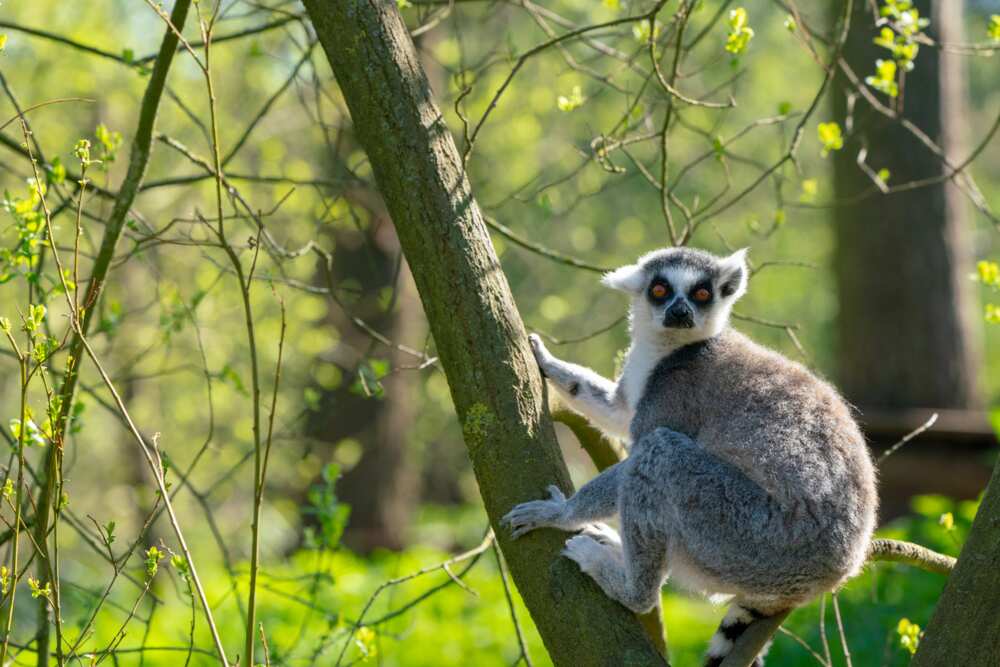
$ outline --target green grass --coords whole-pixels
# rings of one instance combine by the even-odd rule
[[[440,569],[384,589],[365,614],[374,632],[351,638],[342,662],[405,667],[511,666],[520,653],[493,550],[486,550],[462,578],[462,588]],[[442,562],[456,552],[426,545],[399,553],[379,552],[363,558],[343,548],[332,552],[300,551],[283,563],[265,563],[258,616],[267,631],[272,665],[311,664],[334,665],[360,613],[380,584]],[[846,639],[855,665],[904,665],[909,661],[895,628],[903,617],[924,627],[945,581],[943,577],[887,562],[872,566],[843,590],[839,597]],[[892,523],[881,535],[908,539],[954,555],[974,515],[977,504],[924,495],[914,500],[915,517]],[[725,610],[667,589],[663,599],[672,663],[677,667],[693,667],[700,664],[702,651]],[[146,646],[184,646],[191,618],[185,587],[169,567],[163,566],[154,590],[166,603],[156,607]],[[415,538],[420,544],[457,544],[469,549],[480,542],[486,522],[479,508],[425,508]],[[229,577],[222,571],[201,572],[232,659],[241,643],[243,621],[236,609]],[[822,655],[820,601],[794,612],[784,626]],[[818,664],[809,652],[788,636],[778,635],[767,664],[791,666]],[[535,666],[551,664],[516,590],[513,601]],[[95,638],[87,647],[109,644],[132,601],[115,598],[120,610],[102,613]],[[835,617],[828,596],[824,624],[834,664],[844,664]],[[184,652],[146,652],[144,665],[184,665]],[[143,643],[142,625],[134,621],[120,647],[137,647]],[[206,629],[199,617],[196,632],[196,646],[208,650],[212,646]],[[239,598],[245,598],[246,565],[237,566]],[[195,653],[190,665],[214,665],[211,655]],[[119,665],[140,665],[138,654],[119,654]],[[952,512],[955,526],[950,532],[938,522],[943,513]],[[461,574],[469,560],[452,566],[452,572]],[[71,627],[86,615],[82,613],[66,619]],[[140,607],[140,616],[149,616],[148,607]],[[18,664],[28,664],[26,653]],[[85,607],[85,595],[77,600]]]

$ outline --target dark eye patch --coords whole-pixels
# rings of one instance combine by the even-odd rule
[[[713,295],[712,285],[710,281],[703,281],[693,286],[688,293],[691,301],[696,304],[701,305],[706,305],[712,301]]]
[[[658,278],[652,281],[647,291],[648,298],[654,303],[660,304],[664,302],[672,296],[674,291],[668,282],[660,278]]]

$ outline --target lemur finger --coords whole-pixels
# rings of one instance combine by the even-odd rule
[[[618,533],[609,526],[603,523],[598,522],[584,526],[580,531],[580,535],[582,535],[590,537],[599,543],[606,546],[621,547],[621,539]]]
[[[583,571],[589,572],[595,563],[600,560],[603,555],[604,547],[590,537],[582,535],[578,535],[568,539],[565,543],[565,547],[560,554],[577,563]]]
[[[538,500],[540,501],[531,501],[517,505],[503,518],[504,521],[511,522],[522,520],[527,517],[531,517],[540,516],[547,508],[547,504],[551,501]]]
[[[538,508],[529,505],[531,503],[525,503],[515,507],[506,514],[501,520],[502,524],[514,527],[529,521],[539,514]],[[534,503],[541,501],[531,501]]]
[[[518,539],[524,535],[536,529],[537,526],[530,524],[524,524],[510,530],[512,539]]]
[[[536,334],[529,334],[529,342],[536,360],[544,375],[544,368],[550,355],[544,345],[540,337]]]
[[[528,517],[519,516],[511,518],[505,517],[503,521],[505,525],[509,527],[511,536],[514,540],[518,538],[538,527],[538,525]]]
[[[562,491],[555,485],[549,485],[547,488],[551,499],[554,500],[565,502],[566,498]]]

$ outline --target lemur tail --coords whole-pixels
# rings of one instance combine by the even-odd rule
[[[710,642],[706,655],[705,667],[719,667],[733,648],[735,643],[753,622],[767,617],[768,616],[750,608],[734,604],[730,608]],[[770,640],[753,663],[751,667],[763,667],[764,663],[763,658],[770,646]]]

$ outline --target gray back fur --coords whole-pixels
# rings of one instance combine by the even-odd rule
[[[756,484],[762,493],[730,487],[732,494],[700,496],[698,512],[708,517],[730,513],[735,505],[752,508],[758,515],[747,517],[738,540],[693,532],[685,536],[685,550],[697,567],[710,571],[725,567],[723,578],[757,591],[772,589],[777,596],[797,597],[835,586],[861,568],[875,523],[877,500],[874,469],[860,430],[840,394],[805,367],[759,345],[729,327],[715,337],[680,348],[664,358],[651,373],[631,424],[631,438],[638,448],[647,436],[664,427],[687,437]],[[793,578],[809,584],[810,591],[797,591]],[[743,491],[756,497],[738,497]]]

